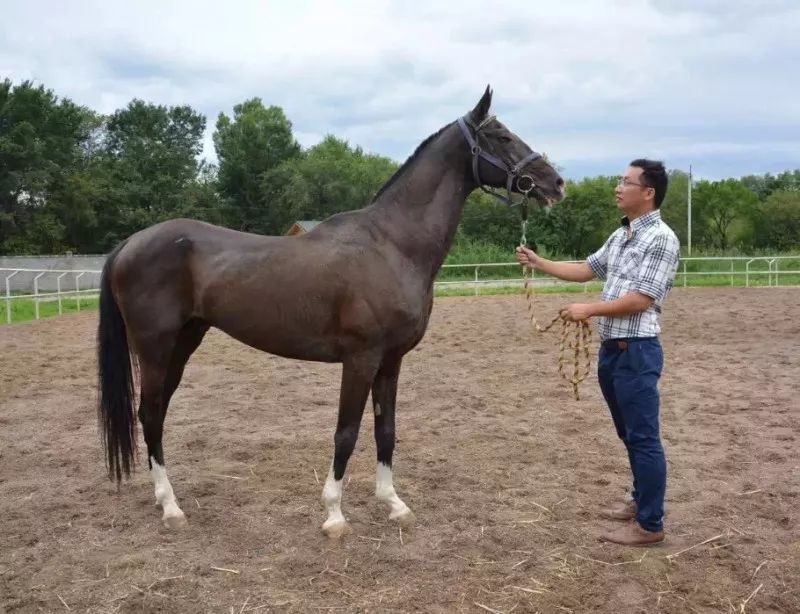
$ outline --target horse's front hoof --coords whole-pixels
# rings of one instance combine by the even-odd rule
[[[162,520],[164,525],[167,529],[174,530],[180,530],[185,528],[188,526],[188,522],[182,510],[179,515],[168,516],[164,516]]]
[[[337,520],[333,522],[327,521],[323,524],[322,531],[329,539],[339,539],[353,531],[350,526],[345,520]]]
[[[410,509],[406,507],[405,509],[398,512],[390,514],[389,519],[403,528],[412,528],[416,522],[416,517]]]

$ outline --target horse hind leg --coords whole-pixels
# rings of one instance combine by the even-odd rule
[[[162,445],[163,425],[170,400],[180,382],[184,368],[190,356],[199,345],[209,326],[195,321],[189,321],[178,334],[170,351],[159,352],[160,356],[140,360],[141,386],[141,396],[139,415],[148,449],[148,460],[155,491],[156,505],[161,505],[163,512],[162,521],[167,528],[176,529],[184,527],[187,523],[185,515],[178,504],[166,471]]]
[[[390,511],[389,519],[403,527],[411,527],[415,521],[415,516],[409,508],[398,496],[393,484],[392,460],[395,443],[395,408],[400,367],[402,361],[386,359],[375,377],[372,388],[372,396],[374,415],[374,430],[377,454],[376,481],[376,498],[387,505]]]

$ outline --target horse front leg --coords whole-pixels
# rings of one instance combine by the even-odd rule
[[[342,490],[342,483],[347,464],[355,447],[366,401],[373,380],[379,364],[379,358],[364,356],[345,360],[343,368],[338,420],[334,438],[335,448],[333,461],[323,489],[322,499],[328,515],[322,527],[323,533],[330,538],[338,538],[351,530],[341,510]]]
[[[372,389],[374,417],[374,429],[377,453],[376,484],[376,497],[388,506],[390,511],[389,519],[405,527],[413,525],[415,518],[413,513],[397,494],[393,485],[392,460],[395,443],[395,409],[401,358],[389,360],[385,359],[375,378]]]

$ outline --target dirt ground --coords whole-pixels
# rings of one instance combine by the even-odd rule
[[[94,312],[0,329],[0,612],[400,612],[800,612],[800,453],[800,354],[799,289],[766,289],[674,289],[664,319],[665,374],[662,383],[662,419],[669,474],[665,545],[643,550],[603,544],[596,537],[613,523],[597,518],[599,508],[620,499],[629,480],[627,460],[593,378],[583,383],[581,402],[556,374],[556,337],[530,331],[522,296],[437,299],[427,337],[405,360],[399,395],[395,485],[419,520],[414,530],[399,532],[374,497],[375,447],[369,410],[348,473],[342,506],[354,532],[340,542],[328,542],[319,529],[325,517],[319,495],[331,459],[340,366],[284,360],[252,350],[213,330],[191,361],[168,414],[164,441],[168,472],[190,526],[177,534],[162,528],[143,451],[136,475],[118,491],[105,477],[95,418]],[[537,313],[544,318],[581,295],[537,296]]]

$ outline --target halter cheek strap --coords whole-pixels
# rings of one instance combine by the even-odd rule
[[[529,194],[535,188],[535,183],[532,177],[527,174],[520,175],[521,168],[543,156],[537,152],[533,151],[515,164],[510,169],[505,162],[496,156],[483,150],[477,142],[476,137],[480,130],[493,120],[495,116],[488,116],[478,126],[474,126],[470,119],[465,117],[459,118],[457,122],[471,150],[473,175],[476,182],[483,191],[493,196],[510,207],[525,203]],[[507,174],[506,185],[507,197],[485,187],[479,176],[479,157]],[[515,186],[518,192],[523,193],[523,200],[515,203],[512,198],[512,191]],[[468,125],[475,131],[474,137]]]

